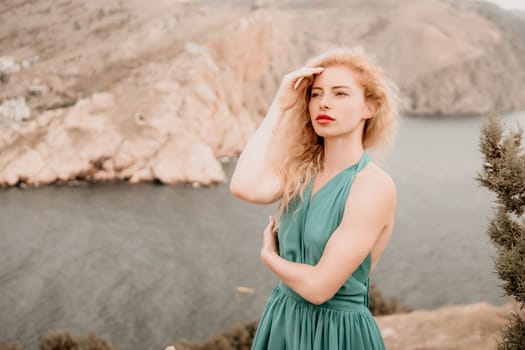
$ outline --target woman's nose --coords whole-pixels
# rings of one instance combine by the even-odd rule
[[[320,99],[320,108],[326,109],[329,108],[330,104],[329,99],[330,98],[325,95],[323,95]]]

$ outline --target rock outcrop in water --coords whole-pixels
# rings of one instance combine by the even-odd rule
[[[0,185],[30,184],[34,185],[75,180],[128,180],[132,182],[157,180],[164,183],[195,182],[206,184],[226,181],[218,159],[238,154],[264,114],[283,74],[301,65],[309,57],[333,46],[362,46],[373,55],[400,86],[405,114],[451,115],[478,114],[525,109],[525,97],[521,88],[525,83],[525,22],[522,16],[482,3],[431,0],[422,2],[416,0],[336,1],[258,1],[251,4],[234,0],[224,3],[190,1],[122,2],[65,0],[57,2],[6,0],[0,7]]]

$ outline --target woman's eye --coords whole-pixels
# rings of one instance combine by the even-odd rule
[[[337,91],[336,96],[346,96],[347,94],[343,92],[338,92]]]
[[[317,93],[312,93],[311,96],[311,98],[316,97],[317,97],[321,94]]]

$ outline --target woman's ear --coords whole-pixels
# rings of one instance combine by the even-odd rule
[[[365,111],[364,115],[365,119],[369,119],[375,116],[376,111],[375,104],[370,101],[367,101],[365,104]]]

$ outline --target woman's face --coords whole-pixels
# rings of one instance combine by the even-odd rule
[[[313,82],[310,94],[309,109],[311,121],[315,131],[319,136],[326,137],[333,137],[349,135],[357,131],[370,115],[365,101],[363,89],[357,78],[356,74],[351,68],[341,65],[327,66],[323,72],[316,76]]]

